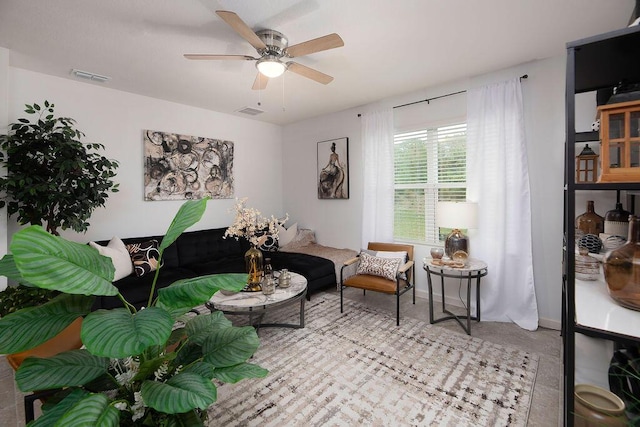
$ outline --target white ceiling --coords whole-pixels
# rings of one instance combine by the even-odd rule
[[[284,124],[369,103],[381,99],[563,53],[566,42],[628,26],[635,0],[332,0],[0,0],[0,46],[10,49],[10,66],[73,79],[70,70],[74,68],[108,76],[108,83],[88,83],[222,112],[248,117],[235,111],[246,106],[266,110],[256,120]],[[214,13],[218,9],[234,11],[254,30],[269,28],[285,33],[291,45],[335,32],[344,39],[344,47],[296,58],[297,62],[333,76],[335,80],[326,86],[292,73],[271,81],[265,91],[250,90],[257,72],[252,61],[190,61],[183,58],[183,53],[243,54],[257,56],[255,50]]]

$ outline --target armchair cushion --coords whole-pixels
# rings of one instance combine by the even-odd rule
[[[396,275],[401,264],[404,264],[402,258],[387,258],[372,256],[364,252],[360,254],[360,262],[355,273],[359,275],[361,274],[379,276],[389,280],[396,280]]]

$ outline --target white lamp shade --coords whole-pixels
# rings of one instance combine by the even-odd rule
[[[267,77],[272,78],[277,77],[283,74],[286,70],[286,65],[277,58],[273,56],[268,56],[261,59],[256,63],[256,67],[258,68],[259,72]]]
[[[436,223],[440,228],[461,229],[473,229],[477,228],[477,203],[469,202],[438,202],[436,209]]]

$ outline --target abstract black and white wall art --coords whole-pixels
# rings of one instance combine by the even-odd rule
[[[233,175],[234,143],[229,141],[148,130],[144,130],[144,200],[175,200],[198,199],[208,196],[215,199],[225,199],[234,197],[234,179]]]

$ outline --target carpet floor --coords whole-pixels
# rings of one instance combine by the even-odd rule
[[[218,390],[218,400],[209,410],[209,426],[290,426],[351,425],[394,426],[400,425],[479,426],[526,426],[538,364],[538,356],[513,347],[503,346],[459,333],[415,319],[403,318],[398,328],[393,316],[351,300],[345,300],[345,313],[339,313],[339,295],[324,293],[314,297],[306,307],[306,325],[305,329],[264,328],[259,331],[261,345],[251,361],[269,370],[269,375],[263,379],[248,379],[235,384],[222,384]],[[297,308],[291,306],[274,313],[267,321],[296,320]]]

